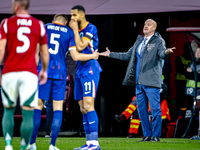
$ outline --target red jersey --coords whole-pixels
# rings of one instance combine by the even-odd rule
[[[7,48],[6,50],[8,54],[4,59],[4,68],[2,72],[2,74],[8,73],[9,72],[28,71],[33,73],[37,75],[37,70],[35,57],[37,45],[37,43],[43,44],[47,44],[47,37],[45,28],[43,22],[29,15],[17,15],[3,20],[1,24],[0,30],[1,36],[0,34],[0,39],[7,39]]]

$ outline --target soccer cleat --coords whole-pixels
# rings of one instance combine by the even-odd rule
[[[152,137],[151,140],[151,142],[160,142],[160,138],[158,137]]]
[[[86,144],[80,147],[72,149],[74,150],[88,150],[88,145]]]
[[[90,144],[87,150],[101,150],[100,146],[98,145],[96,145]]]
[[[49,131],[47,131],[45,135],[45,138],[50,138],[51,136],[51,132]]]
[[[45,138],[50,138],[51,136],[47,134],[46,133]]]
[[[194,140],[200,140],[200,137],[199,139],[198,135],[192,137],[189,139]]]
[[[13,150],[13,147],[11,145],[7,145],[5,148],[5,150]]]
[[[36,144],[34,143],[32,144],[28,144],[28,147],[27,145],[26,150],[37,150]]]
[[[50,145],[49,148],[49,150],[61,150],[56,147],[56,146]]]
[[[136,142],[142,142],[151,141],[151,137],[145,136],[142,138],[142,140]]]

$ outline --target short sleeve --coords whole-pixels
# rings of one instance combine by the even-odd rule
[[[1,22],[0,29],[0,39],[6,39],[7,37],[7,31],[8,33],[7,29],[8,31],[7,23],[7,19],[5,19]]]
[[[40,27],[40,42],[38,43],[42,44],[40,45],[47,44],[47,33],[43,22],[41,21],[39,21]]]
[[[85,34],[86,35],[82,38],[88,40],[90,43],[93,37],[95,32],[97,32],[97,30],[95,26],[90,26],[92,27],[89,27]]]
[[[71,37],[70,35],[69,49],[68,50],[70,51],[75,49],[76,51],[76,46],[73,32],[70,32]]]

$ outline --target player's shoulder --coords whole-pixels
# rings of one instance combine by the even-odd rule
[[[11,24],[12,26],[13,22],[15,22],[16,17],[14,16],[12,16],[8,18],[4,18],[1,22],[0,27],[1,25],[3,29],[4,28],[6,31],[8,27],[8,23],[10,25]]]
[[[30,19],[34,22],[39,24],[43,24],[44,26],[44,22],[32,16],[30,16]]]
[[[12,17],[5,18],[1,21],[1,25],[5,23],[6,22],[7,24],[7,22],[16,18],[16,16],[10,16]]]
[[[46,23],[45,26],[52,25],[54,24],[52,23]]]
[[[89,22],[88,24],[88,28],[95,29],[96,29],[96,26],[93,24]]]
[[[48,29],[56,30],[60,31],[69,32],[67,31],[72,32],[73,32],[73,30],[67,26],[59,24],[52,23],[49,23],[45,24],[45,27]],[[59,27],[56,27],[57,26]]]
[[[65,26],[70,33],[73,33],[73,31],[70,27],[66,26]]]
[[[5,18],[1,21],[1,25],[5,23],[9,18]]]
[[[61,25],[60,30],[61,31],[65,33],[66,34],[74,35],[74,34],[73,30],[69,27],[64,25]]]
[[[88,32],[92,32],[90,33],[96,34],[97,33],[97,29],[95,25],[91,23],[88,23],[87,27],[85,28],[87,28],[86,31]]]

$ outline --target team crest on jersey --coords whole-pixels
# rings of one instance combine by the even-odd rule
[[[155,43],[151,44],[148,44],[147,46],[147,50],[150,51],[155,47]]]

